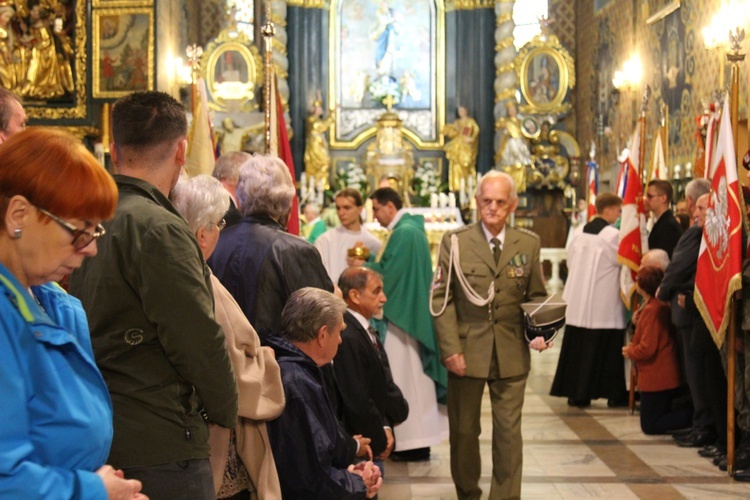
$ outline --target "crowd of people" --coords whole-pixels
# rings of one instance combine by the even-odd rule
[[[568,276],[564,293],[567,304],[566,329],[551,395],[567,397],[569,405],[584,408],[590,405],[592,399],[607,398],[610,407],[627,406],[624,358],[633,364],[636,376],[629,378],[638,394],[641,429],[646,434],[671,434],[678,446],[700,448],[698,454],[709,459],[722,470],[727,470],[727,346],[718,349],[693,299],[698,258],[709,201],[711,187],[708,179],[698,178],[687,183],[681,214],[672,213],[673,189],[668,181],[656,179],[648,183],[644,203],[652,218],[648,239],[648,251],[642,257],[635,281],[638,298],[632,304],[632,317],[628,319],[621,301],[621,264],[618,260],[619,231],[615,226],[620,216],[623,201],[612,193],[603,193],[596,197],[596,215],[570,240],[568,248]],[[734,348],[738,357],[735,391],[736,395],[737,449],[734,478],[740,481],[750,481],[750,400],[746,391],[747,347],[748,324],[742,323],[742,332]],[[686,215],[691,224],[684,232],[678,215]],[[745,203],[750,202],[750,191],[744,191]]]
[[[480,495],[479,417],[484,384],[489,386],[494,407],[492,498],[520,496],[522,450],[520,416],[529,364],[529,344],[524,339],[520,303],[544,294],[537,236],[505,225],[518,202],[510,175],[491,172],[479,183],[477,199],[482,221],[446,235],[438,269],[433,273],[423,217],[406,212],[400,194],[386,186],[371,193],[375,217],[390,234],[383,244],[362,226],[363,198],[357,190],[344,189],[334,197],[341,228],[315,235],[316,245],[285,232],[295,190],[289,171],[277,157],[227,152],[218,161],[213,176],[185,177],[187,122],[184,107],[166,93],[134,92],[113,105],[111,157],[117,174],[109,174],[75,136],[43,127],[26,129],[22,101],[0,88],[0,358],[0,390],[8,418],[0,433],[0,496],[18,498],[164,499],[181,498],[374,498],[385,479],[385,460],[430,460],[430,447],[443,441],[450,426],[452,471],[461,499]],[[467,281],[480,280],[491,293],[480,306]],[[549,346],[539,337],[530,346],[541,351]]]
[[[444,234],[434,272],[422,216],[408,212],[398,192],[383,186],[370,194],[375,218],[389,233],[383,244],[364,228],[361,217],[364,201],[357,189],[343,189],[333,197],[341,227],[314,235],[315,244],[285,231],[296,191],[289,170],[277,157],[224,152],[211,176],[185,176],[187,123],[184,107],[167,94],[152,91],[129,94],[113,104],[111,157],[118,173],[110,175],[76,137],[42,127],[25,130],[22,102],[0,89],[0,381],[0,392],[9,418],[0,431],[0,496],[128,499],[375,498],[386,477],[386,461],[429,461],[431,447],[449,438],[452,476],[459,499],[480,498],[481,461],[479,441],[483,394],[488,388],[493,424],[490,498],[520,498],[523,457],[521,417],[532,349],[541,352],[553,345],[540,336],[527,340],[521,304],[546,296],[537,235],[506,223],[519,204],[513,176],[492,170],[479,180],[476,197],[479,221]],[[687,209],[694,224],[684,233],[671,210],[672,188],[667,181],[652,181],[645,200],[655,219],[636,282],[641,301],[629,320],[620,304],[616,224],[623,202],[606,192],[596,199],[597,215],[570,242],[567,328],[551,393],[584,408],[595,398],[607,398],[610,406],[626,405],[625,361],[636,365],[642,430],[647,434],[674,432],[679,446],[695,446],[726,469],[726,377],[721,356],[691,298],[709,184],[700,178],[687,184]],[[735,479],[750,476],[750,408],[740,356],[737,422],[741,432]],[[744,356],[750,340],[735,346]],[[312,223],[320,213],[310,206]]]

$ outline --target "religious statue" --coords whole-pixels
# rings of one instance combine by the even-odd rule
[[[526,191],[526,170],[527,166],[532,164],[528,145],[522,131],[521,122],[517,115],[518,113],[517,104],[515,100],[509,100],[506,104],[507,116],[499,119],[496,128],[503,129],[501,143],[499,150],[500,154],[498,165],[499,168],[512,176],[515,182],[517,192],[522,193]]]
[[[453,124],[446,124],[440,132],[450,139],[444,147],[449,165],[449,191],[460,191],[460,180],[476,175],[476,161],[478,150],[478,142],[479,128],[477,122],[472,118],[468,116],[468,110],[462,106],[458,106],[458,118]]]
[[[390,75],[393,64],[393,59],[395,52],[395,37],[400,33],[400,24],[395,14],[394,9],[390,7],[388,0],[383,0],[379,8],[376,13],[376,21],[370,33],[370,37],[375,43],[375,67],[378,73],[382,75]]]
[[[541,123],[539,136],[533,139],[531,149],[533,162],[531,170],[531,178],[528,183],[536,187],[565,188],[565,179],[568,175],[570,162],[561,149],[561,136],[566,134],[552,129],[552,123],[546,120]]]
[[[313,103],[306,124],[306,138],[304,156],[305,172],[308,178],[314,178],[316,181],[323,180],[325,189],[329,189],[329,173],[331,161],[329,155],[328,144],[325,134],[335,119],[335,114],[331,113],[327,118],[323,118],[322,101],[318,99]]]
[[[4,4],[0,6],[0,86],[1,86],[15,93],[20,82],[22,82],[24,77],[23,70],[18,63],[23,59],[24,48],[20,43],[18,36],[14,30],[11,22],[16,15],[16,11],[12,5]]]

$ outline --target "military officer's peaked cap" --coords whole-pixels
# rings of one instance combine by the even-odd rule
[[[525,335],[528,342],[539,336],[544,337],[546,343],[551,342],[556,336],[558,332],[565,324],[565,320],[566,304],[561,295],[556,293],[552,295],[535,299],[521,305],[524,312],[525,322]]]

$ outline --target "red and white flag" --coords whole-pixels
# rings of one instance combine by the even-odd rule
[[[726,98],[719,123],[718,139],[713,149],[713,156],[711,162],[711,191],[697,264],[694,300],[717,346],[723,345],[729,320],[728,307],[734,292],[741,289],[742,249],[742,223],[741,192],[738,180],[737,165],[728,102]]]
[[[271,94],[271,121],[270,125],[271,135],[271,139],[269,147],[270,154],[279,158],[286,164],[290,172],[293,184],[296,186],[296,177],[293,159],[289,140],[284,117],[284,110],[281,98],[278,89],[276,75],[272,77]],[[299,205],[298,198],[295,191],[291,211],[287,224],[287,232],[296,235],[300,235],[299,210]]]
[[[618,261],[623,265],[620,276],[620,290],[622,299],[626,307],[630,309],[635,288],[635,275],[640,265],[642,255],[648,251],[648,237],[646,229],[646,220],[643,202],[643,186],[638,167],[641,129],[637,126],[632,139],[630,151],[624,161],[620,176],[621,191],[617,193],[623,198],[623,204],[620,225],[620,240],[618,252]]]

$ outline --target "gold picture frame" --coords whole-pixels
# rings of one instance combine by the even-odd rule
[[[92,94],[94,98],[118,98],[136,91],[154,90],[154,13],[152,7],[130,7],[126,8],[99,9],[93,10],[92,65],[93,72],[92,83]]]
[[[88,33],[86,19],[86,2],[82,0],[74,0],[72,10],[72,16],[68,18],[73,20],[74,33],[73,40],[73,54],[70,61],[74,82],[71,100],[67,102],[38,101],[20,94],[24,99],[24,109],[27,115],[31,119],[58,120],[63,119],[75,119],[86,118],[87,114],[86,49]]]
[[[258,48],[250,42],[248,37],[234,26],[229,26],[208,43],[201,60],[202,73],[205,79],[208,93],[209,108],[217,111],[228,112],[248,112],[258,109],[259,105],[256,98],[257,90],[264,84],[264,75],[263,62]]]
[[[548,34],[537,36],[520,50],[515,62],[521,93],[526,104],[520,105],[520,111],[525,113],[559,115],[570,110],[572,104],[564,102],[569,92],[575,85],[575,70],[573,58],[554,35]]]
[[[153,6],[153,0],[92,0],[92,8],[104,8],[127,7],[132,7]]]

